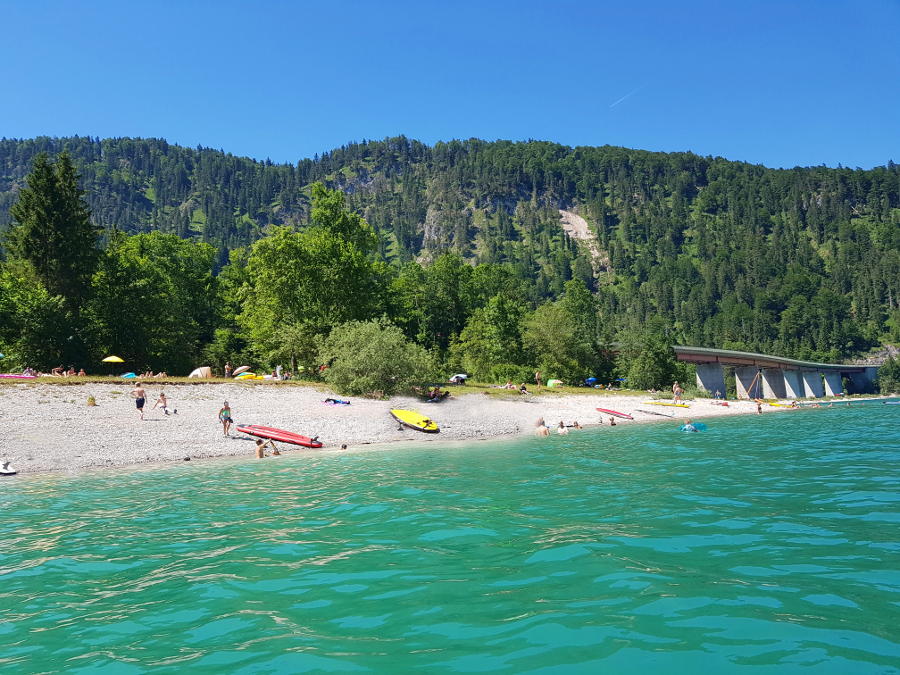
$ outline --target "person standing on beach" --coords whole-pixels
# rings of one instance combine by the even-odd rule
[[[541,386],[542,374],[540,370],[537,370],[534,375],[535,379],[535,386],[539,388]]]
[[[681,397],[683,390],[678,381],[675,381],[672,387],[674,398],[674,402],[678,404],[681,400]]]
[[[146,396],[146,394],[141,382],[137,382],[134,387],[131,393],[132,396],[135,400],[135,404],[140,416],[140,420],[144,420],[143,412]]]
[[[222,407],[219,412],[218,418],[223,427],[223,435],[227,436],[230,435],[230,429],[233,423],[231,410],[228,401],[224,401]]]
[[[224,367],[224,374],[225,378],[230,378],[232,373],[232,367],[230,363],[231,362],[226,362],[225,366]]]

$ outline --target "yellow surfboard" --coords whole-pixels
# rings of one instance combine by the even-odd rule
[[[389,412],[399,423],[412,429],[428,433],[439,433],[439,426],[433,421],[420,413],[414,411],[399,409],[393,409]]]
[[[655,405],[671,407],[689,408],[690,406],[688,404],[667,402],[655,401],[645,402],[644,405]]]

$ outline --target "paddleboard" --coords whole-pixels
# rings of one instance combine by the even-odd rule
[[[688,404],[667,402],[660,402],[653,401],[649,402],[644,402],[645,405],[655,405],[671,407],[689,408],[690,406]]]
[[[597,407],[596,410],[600,412],[624,419],[630,420],[634,419],[632,415],[625,413],[619,412],[614,410],[601,408]]]
[[[886,401],[882,403],[885,405],[900,405],[900,401]]]
[[[324,445],[316,438],[311,438],[292,432],[275,428],[257,425],[237,425],[236,428],[239,432],[258,437],[295,445],[312,448],[320,448]]]
[[[393,409],[389,412],[399,423],[412,429],[428,433],[439,433],[439,428],[437,424],[429,418],[414,411],[399,409]]]
[[[7,379],[36,379],[36,376],[31,375],[15,374],[0,374],[0,378]]]
[[[672,418],[675,416],[654,411],[640,410],[640,409],[636,411],[641,413],[653,415],[660,416],[668,418]]]

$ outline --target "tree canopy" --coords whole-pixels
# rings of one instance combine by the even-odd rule
[[[103,350],[128,350],[138,366],[179,370],[204,359],[251,359],[263,365],[288,360],[295,368],[318,365],[320,341],[346,323],[386,319],[446,366],[493,378],[536,368],[567,378],[627,376],[633,366],[612,358],[624,332],[662,326],[658,343],[621,348],[643,364],[634,381],[664,378],[662,342],[729,348],[833,362],[900,339],[900,168],[892,163],[869,170],[817,167],[778,170],[689,153],[657,153],[610,147],[569,147],[546,142],[456,141],[428,146],[402,137],[351,144],[292,166],[259,162],[204,148],[188,149],[152,139],[75,139],[0,140],[0,229],[8,230],[0,279],[0,346],[18,361],[42,366],[95,357]],[[586,224],[576,240],[563,227],[580,219]]]

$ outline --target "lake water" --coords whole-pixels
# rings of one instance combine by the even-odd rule
[[[702,434],[679,433],[673,423],[597,429],[543,439],[404,447],[344,453],[296,453],[277,459],[196,463],[147,470],[0,480],[0,671],[12,673],[224,673],[362,672],[547,673],[897,673],[900,659],[900,406],[869,405],[713,420]]]

